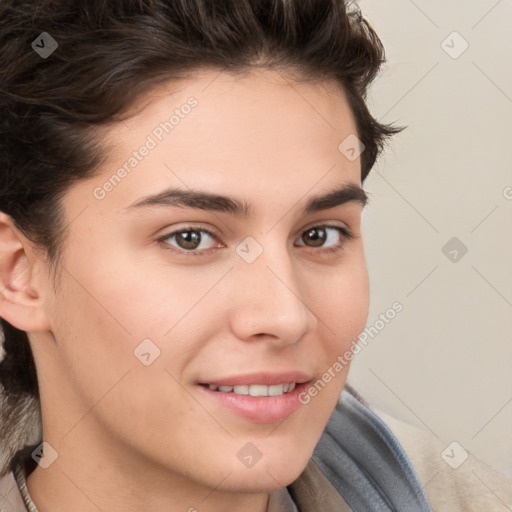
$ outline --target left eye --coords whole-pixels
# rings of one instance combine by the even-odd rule
[[[302,242],[309,241],[313,244],[308,247],[324,247],[330,250],[334,250],[342,245],[344,239],[352,238],[352,236],[348,229],[340,226],[315,226],[304,231],[300,239]],[[298,245],[306,245],[305,243]],[[329,244],[326,242],[332,242]]]
[[[304,231],[299,239],[298,246],[307,246],[311,248],[324,248],[330,251],[335,251],[341,248],[345,240],[352,238],[351,232],[346,228],[339,226],[315,226]],[[159,241],[164,242],[169,245],[176,245],[181,252],[191,252],[205,250],[215,246],[216,235],[205,229],[195,228],[188,228],[173,232],[160,238]],[[212,245],[208,248],[208,241]]]

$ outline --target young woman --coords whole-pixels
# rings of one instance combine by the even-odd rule
[[[375,121],[364,104],[366,90],[385,58],[381,42],[360,13],[335,0],[74,0],[0,1],[0,313],[4,339],[0,381],[3,386],[1,436],[5,460],[0,485],[0,511],[194,511],[431,510],[425,494],[404,449],[381,420],[344,386],[355,342],[365,325],[368,309],[368,281],[361,231],[361,213],[367,198],[362,186],[387,138],[398,130]]]

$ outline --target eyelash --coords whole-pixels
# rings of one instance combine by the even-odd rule
[[[207,233],[211,238],[216,239],[217,235],[204,227],[194,227],[190,226],[188,227],[173,231],[157,239],[157,242],[163,244],[166,249],[176,253],[195,256],[200,256],[211,251],[213,249],[203,250],[188,250],[171,248],[167,240],[178,234],[191,231]],[[347,228],[335,225],[325,224],[312,226],[303,231],[302,234],[312,229],[325,228],[331,228],[337,230],[341,235],[341,242],[329,247],[324,248],[320,247],[316,252],[327,253],[337,253],[341,251],[347,241],[354,238],[353,233]],[[301,245],[301,247],[309,247],[305,245]],[[314,246],[309,249],[315,250]]]

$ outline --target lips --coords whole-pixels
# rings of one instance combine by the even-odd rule
[[[284,372],[277,374],[261,373],[218,379],[200,383],[199,387],[207,398],[220,408],[219,412],[223,414],[228,413],[233,413],[254,423],[261,423],[268,424],[282,421],[295,411],[301,406],[298,396],[303,389],[307,386],[312,377],[303,372]]]

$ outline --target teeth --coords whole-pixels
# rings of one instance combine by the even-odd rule
[[[249,393],[249,386],[247,385],[240,385],[234,387],[234,393],[237,394],[244,395],[248,395]]]
[[[249,385],[227,386],[208,385],[208,388],[213,391],[218,391],[228,393],[232,393],[240,395],[248,395],[256,397],[265,396],[280,396],[294,390],[296,386],[296,383],[289,383],[284,384],[274,385],[269,386],[257,384]]]
[[[284,392],[284,385],[280,384],[282,385],[273,385],[268,387],[268,396],[278,396],[283,394]]]
[[[250,385],[249,388],[249,394],[252,396],[268,396],[268,386],[264,385],[260,385],[254,384],[256,385]]]

